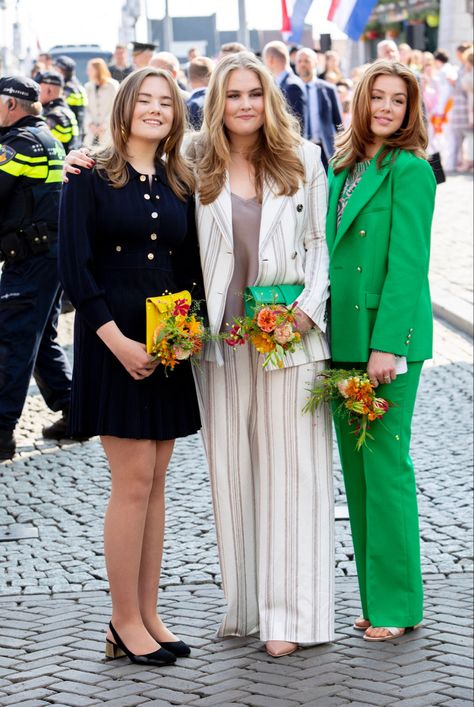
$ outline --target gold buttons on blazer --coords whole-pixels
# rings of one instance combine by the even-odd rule
[[[364,230],[360,230],[359,233],[360,237],[365,237],[366,235],[366,231]]]
[[[115,249],[117,252],[121,252],[122,248],[120,245],[117,245]]]
[[[156,212],[152,212],[151,216],[154,220],[155,219],[158,217],[158,213]]]
[[[409,340],[406,340],[405,343],[407,346],[411,343],[410,342]]]
[[[153,253],[149,253],[148,252],[147,257],[150,261],[154,259],[154,257],[155,257]]]
[[[145,175],[141,175],[140,177],[140,181],[144,182],[145,180],[146,182],[146,177]]]
[[[149,199],[151,198],[149,194],[145,193],[147,194],[144,194],[144,198],[147,200],[151,200]]]
[[[157,235],[156,233],[152,233],[150,236],[150,239],[154,241],[157,239]]]

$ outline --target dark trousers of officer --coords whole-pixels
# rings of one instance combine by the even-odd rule
[[[0,281],[0,430],[14,430],[22,412],[32,373],[47,405],[54,411],[64,410],[69,406],[71,385],[71,370],[67,357],[57,341],[57,328],[61,293],[57,270],[57,244],[53,243],[48,253],[28,257],[20,263],[5,264]]]

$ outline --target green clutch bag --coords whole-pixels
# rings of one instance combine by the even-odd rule
[[[254,286],[246,288],[244,294],[244,303],[246,316],[253,316],[256,309],[266,304],[276,304],[291,305],[298,297],[304,289],[303,285],[282,284],[271,286]]]

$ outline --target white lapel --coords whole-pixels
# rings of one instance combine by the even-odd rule
[[[209,204],[209,207],[213,217],[223,237],[231,249],[233,249],[232,220],[232,208],[229,177],[227,171],[224,186],[217,198]]]
[[[274,193],[269,184],[265,180],[263,191],[263,195],[261,217],[259,237],[259,253],[262,254],[267,243],[272,234],[284,208],[287,202],[287,196],[279,196]]]

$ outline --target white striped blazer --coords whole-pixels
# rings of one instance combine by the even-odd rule
[[[298,150],[305,168],[306,180],[292,197],[275,195],[269,183],[264,185],[259,242],[259,266],[256,285],[301,284],[305,287],[298,300],[298,305],[318,326],[303,336],[303,344],[293,353],[285,356],[284,367],[293,366],[329,358],[329,348],[325,334],[326,326],[326,303],[329,293],[328,265],[329,261],[325,235],[325,226],[327,206],[327,179],[320,157],[320,147],[303,140]],[[230,185],[228,175],[223,190],[213,203],[204,206],[196,196],[196,216],[201,258],[210,328],[213,334],[217,334],[221,327],[227,295],[233,272],[234,260]],[[214,361],[223,366],[222,341],[207,344],[203,355],[205,360]]]

